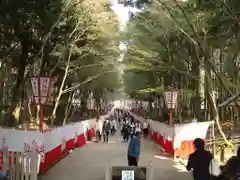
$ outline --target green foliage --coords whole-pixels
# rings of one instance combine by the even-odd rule
[[[126,74],[131,74],[131,77],[125,76],[125,91],[133,97],[133,94],[139,94],[139,92],[147,92],[152,93],[156,91],[157,87],[161,87],[160,92],[171,87],[179,90],[184,89],[183,94],[190,94],[187,92],[192,92],[199,95],[200,73],[199,69],[200,67],[206,71],[210,70],[214,74],[212,77],[214,88],[218,89],[222,88],[228,91],[222,92],[223,99],[228,96],[231,90],[236,91],[239,87],[238,74],[239,76],[239,51],[237,47],[239,47],[239,13],[240,3],[236,0],[229,1],[219,0],[208,1],[202,0],[179,1],[175,0],[170,1],[154,0],[146,7],[144,12],[140,13],[135,17],[131,19],[128,25],[128,31],[125,38],[131,40],[124,61],[126,68]],[[147,74],[151,74],[151,79]]]
[[[226,142],[225,142],[219,145],[219,151],[231,150],[233,153],[235,149],[233,143],[230,141]]]
[[[63,94],[68,94],[62,98],[68,99],[70,95],[69,91],[79,91],[86,96],[95,91],[101,92],[100,99],[109,91],[119,87],[119,75],[116,66],[116,61],[120,54],[118,48],[119,42],[118,23],[117,18],[108,6],[108,1],[103,0],[97,1],[93,0],[89,1],[81,0],[66,0],[62,1],[56,0],[31,1],[21,0],[17,1],[11,0],[4,0],[0,2],[0,43],[1,47],[0,54],[0,88],[4,87],[4,91],[0,91],[0,107],[7,107],[3,111],[13,112],[17,105],[25,99],[28,99],[30,91],[26,91],[29,86],[28,78],[34,75],[55,76],[57,80],[54,94],[57,95],[63,80]],[[66,80],[63,79],[66,73]]]

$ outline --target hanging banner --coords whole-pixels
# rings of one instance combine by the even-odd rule
[[[178,92],[174,91],[167,91],[169,92],[165,92],[165,100],[166,104],[169,109],[175,109],[177,106],[177,102]]]
[[[52,94],[52,90],[54,82],[54,78],[50,77],[31,77],[30,79],[32,90],[32,96],[35,103],[40,104],[45,104],[49,101]]]

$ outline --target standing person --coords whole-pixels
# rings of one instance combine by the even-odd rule
[[[190,154],[188,161],[187,168],[188,171],[193,171],[193,176],[194,180],[209,180],[211,176],[209,170],[209,165],[213,158],[212,154],[204,149],[205,144],[203,140],[199,138],[196,138],[193,143],[194,143],[195,149],[196,149],[194,153]]]
[[[126,121],[125,119],[121,119],[121,133],[122,137],[124,133],[124,129]]]
[[[124,122],[125,124],[124,120],[121,119],[120,126],[120,131],[122,136],[123,136],[123,132]]]
[[[105,128],[106,130],[106,125],[107,121],[105,120],[103,123],[102,132],[103,138],[103,142],[107,141],[106,140],[106,132]]]
[[[104,120],[103,128],[102,133],[103,131],[103,136],[105,144],[106,143],[108,143],[108,138],[111,126],[108,119],[105,121]]]
[[[111,129],[111,124],[109,119],[107,119],[106,128],[106,136],[107,134],[106,138],[107,136],[106,143],[108,143],[108,137],[110,133]]]
[[[145,138],[148,136],[148,124],[146,120],[145,120],[143,124],[143,134]]]
[[[138,162],[140,153],[140,137],[135,134],[134,134],[133,138],[130,140],[128,148],[128,166],[138,166]]]
[[[226,163],[225,165],[221,166],[221,173],[217,178],[216,176],[215,180],[239,180],[240,178],[240,157],[238,156],[232,156]]]
[[[96,136],[97,142],[101,141],[102,132],[103,128],[103,124],[101,120],[100,121],[99,117],[97,117],[96,122]]]

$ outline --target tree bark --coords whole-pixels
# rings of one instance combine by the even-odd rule
[[[29,51],[28,44],[24,41],[22,41],[21,44],[22,48],[22,52],[20,58],[18,66],[18,71],[16,83],[12,90],[12,101],[11,105],[8,110],[8,112],[7,114],[11,116],[12,114],[16,109],[23,90],[23,84],[26,67],[28,56]]]
[[[62,125],[65,125],[69,116],[71,107],[72,106],[71,101],[72,103],[73,94],[75,93],[71,92],[70,91],[69,96],[66,108],[65,107],[65,112],[64,119]]]
[[[213,85],[210,73],[210,66],[209,68],[208,63],[205,63],[205,67],[206,77],[207,82],[206,82],[208,85],[207,94],[208,98],[207,98],[209,101],[208,105],[210,106],[210,110],[213,112],[211,113],[214,120],[217,125],[219,131],[221,135],[225,141],[228,141],[225,134],[222,129],[220,123],[219,118],[219,114],[215,98],[214,94]],[[206,56],[204,61],[208,61],[209,60]]]
[[[54,122],[56,118],[56,112],[61,98],[64,85],[65,85],[65,82],[67,78],[70,64],[71,57],[73,48],[73,44],[70,49],[69,53],[67,53],[67,63],[66,64],[64,76],[60,86],[59,90],[55,103],[52,113],[51,126],[55,125],[54,124]],[[67,50],[65,51],[67,52]]]

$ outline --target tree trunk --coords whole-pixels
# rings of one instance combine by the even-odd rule
[[[27,42],[23,41],[21,43],[22,50],[18,66],[18,71],[16,83],[14,87],[12,89],[12,103],[9,108],[7,113],[8,115],[12,115],[12,113],[16,110],[19,100],[21,97],[23,89],[23,84],[26,67],[28,56],[29,50]]]
[[[219,131],[221,135],[225,141],[228,141],[221,127],[219,119],[219,115],[218,110],[215,99],[214,94],[214,92],[212,91],[210,92],[209,90],[209,95],[211,102],[211,108],[213,111],[213,117],[217,125]]]
[[[69,96],[67,104],[67,107],[65,109],[65,114],[64,119],[62,125],[65,125],[69,116],[71,107],[72,107],[72,103],[71,105],[72,101],[73,95],[75,93],[71,92],[70,91]]]
[[[29,119],[31,122],[33,115],[32,116],[31,104],[31,100],[28,101],[28,107]]]
[[[215,98],[214,94],[213,85],[212,78],[211,80],[210,68],[206,62],[207,61],[209,60],[208,57],[205,57],[205,68],[206,78],[207,82],[206,82],[208,85],[207,94],[208,98],[207,98],[209,101],[208,105],[210,106],[210,110],[213,112],[211,113],[214,120],[217,125],[219,131],[224,140],[227,141],[227,139],[221,127],[219,119],[219,114]]]
[[[61,85],[59,89],[58,95],[56,99],[52,114],[51,125],[52,127],[54,124],[54,122],[56,118],[56,112],[62,95],[63,88],[65,84],[66,79],[67,79],[69,68],[71,57],[72,52],[73,48],[73,46],[72,46],[68,54],[68,58],[66,59],[68,59],[66,64],[65,71],[63,79],[61,83]]]

